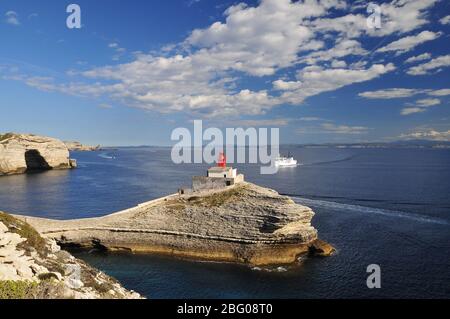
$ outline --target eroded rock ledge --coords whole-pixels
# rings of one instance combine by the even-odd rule
[[[65,144],[58,139],[47,137],[28,134],[6,133],[8,134],[0,134],[0,175],[6,175],[19,174],[35,170],[62,169],[72,168],[76,166],[76,162],[69,159],[69,151]]]
[[[96,151],[101,149],[101,146],[99,145],[94,146],[88,145],[84,145],[77,141],[64,141],[64,143],[70,151]]]
[[[111,250],[128,250],[134,252],[159,253],[209,260],[238,262],[256,265],[283,264],[295,262],[299,256],[307,254],[330,255],[334,250],[329,244],[318,240],[317,230],[310,224],[314,213],[310,208],[295,203],[289,198],[269,189],[245,182],[224,190],[203,192],[192,195],[172,195],[139,205],[133,208],[103,217],[62,221],[30,217],[21,217],[36,228],[42,235],[56,240],[62,245],[71,245],[85,247],[96,246]]]

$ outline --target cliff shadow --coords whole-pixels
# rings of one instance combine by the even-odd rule
[[[38,150],[33,149],[31,150],[27,150],[25,153],[25,159],[27,168],[26,171],[28,172],[32,171],[47,170],[51,169],[51,167],[40,153]]]

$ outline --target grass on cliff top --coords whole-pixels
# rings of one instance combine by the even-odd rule
[[[39,254],[44,255],[47,253],[46,241],[40,235],[34,228],[27,223],[16,218],[4,212],[0,211],[0,220],[9,230],[11,232],[19,234],[22,237],[27,239],[26,241],[19,244],[18,247],[23,249],[28,252],[30,252],[30,248],[34,248]]]
[[[191,196],[188,200],[190,204],[194,205],[210,207],[219,207],[228,202],[234,200],[239,200],[240,196],[242,196],[245,190],[245,186],[236,186],[229,190],[217,192],[209,195],[203,196]]]

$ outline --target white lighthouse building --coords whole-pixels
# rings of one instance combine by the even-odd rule
[[[191,191],[195,192],[198,191],[220,189],[232,186],[236,184],[244,181],[244,174],[237,174],[237,169],[233,169],[232,167],[226,166],[226,159],[225,155],[221,152],[217,166],[212,167],[207,170],[207,176],[192,176],[192,187]],[[180,192],[185,193],[189,191],[183,188]]]

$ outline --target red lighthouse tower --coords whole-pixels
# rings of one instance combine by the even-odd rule
[[[226,157],[224,153],[225,152],[220,152],[218,161],[218,165],[217,166],[222,168],[226,168]]]

